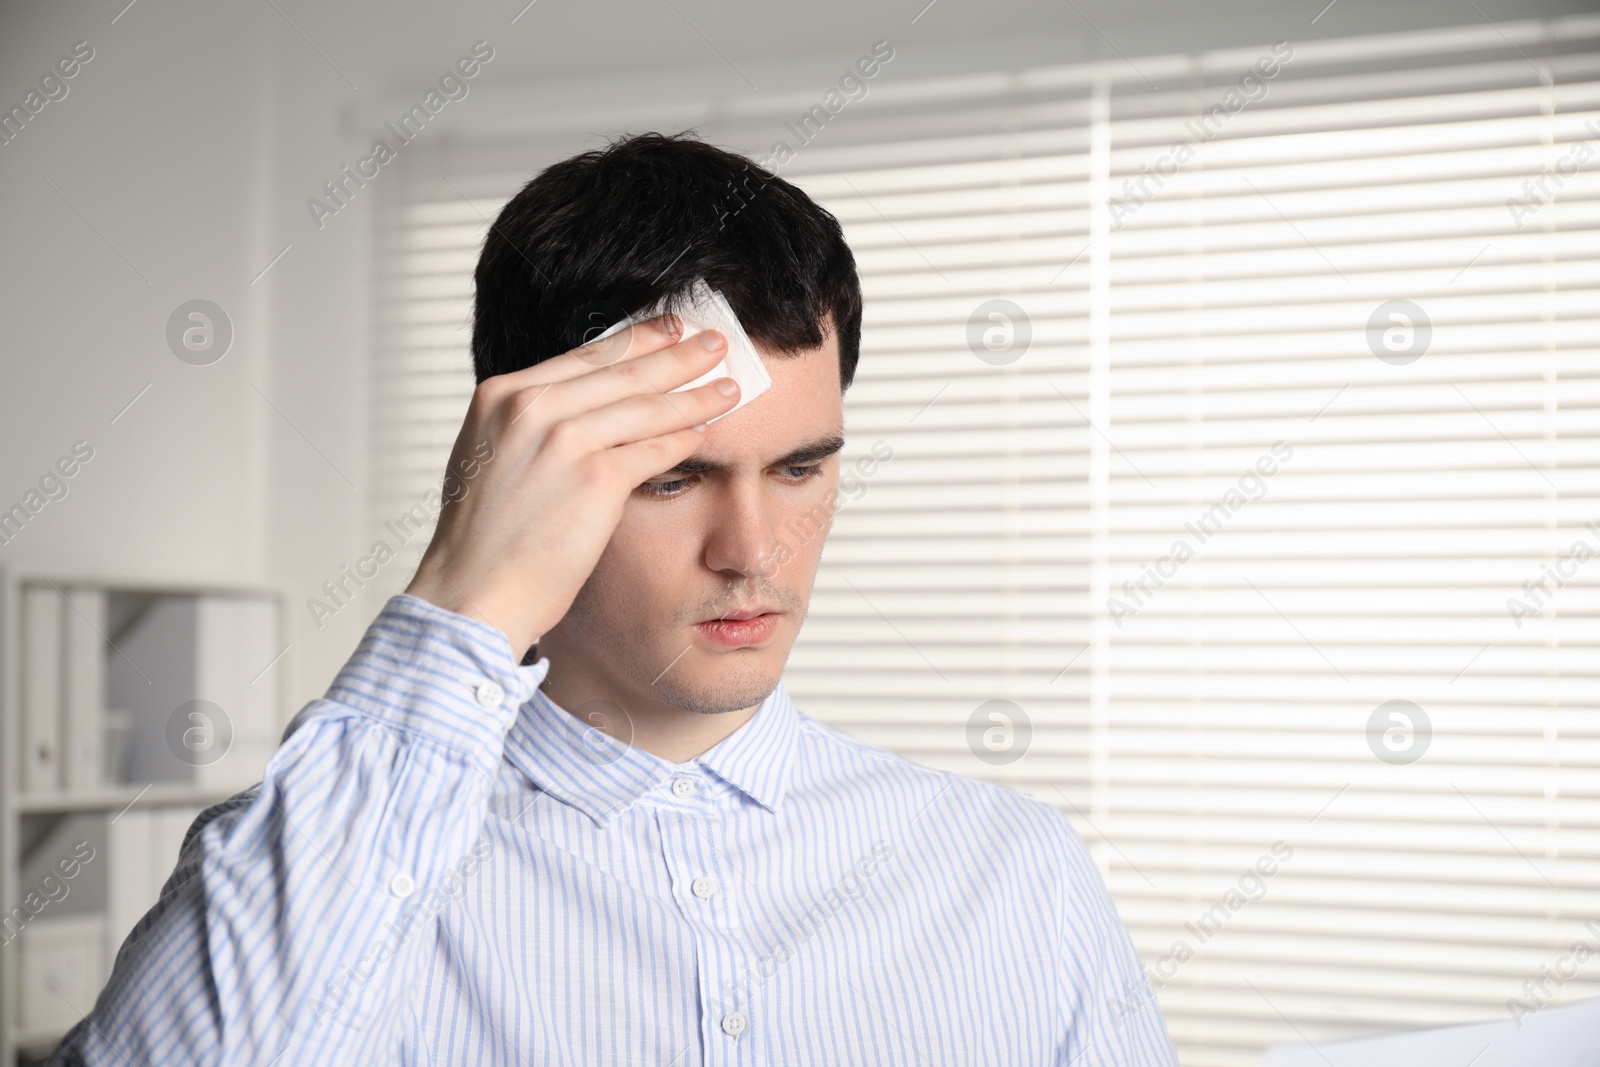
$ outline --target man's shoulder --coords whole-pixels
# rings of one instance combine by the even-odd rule
[[[989,849],[1002,849],[1006,843],[1031,851],[1037,861],[1053,865],[1089,863],[1087,849],[1061,810],[1048,801],[1003,784],[917,763],[891,750],[870,743],[801,713],[800,737],[810,784],[846,799],[855,793],[862,802],[903,807],[910,804],[916,820],[937,816],[936,823],[944,832],[969,836]]]

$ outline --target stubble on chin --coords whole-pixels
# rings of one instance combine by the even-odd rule
[[[702,714],[725,714],[759,705],[776,688],[779,673],[766,664],[768,656],[751,650],[712,654],[701,650],[691,622],[648,627],[638,616],[636,599],[593,578],[583,586],[560,625],[567,645],[585,657],[595,674],[610,678],[619,688],[644,694],[671,706]]]

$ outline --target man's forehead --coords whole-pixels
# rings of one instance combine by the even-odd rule
[[[738,468],[753,469],[814,463],[840,451],[843,446],[843,418],[836,341],[830,334],[821,346],[798,353],[773,354],[758,342],[756,346],[774,385],[742,408],[710,424],[705,442],[685,461],[672,470],[681,473],[711,473]]]

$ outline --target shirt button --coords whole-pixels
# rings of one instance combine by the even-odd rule
[[[498,684],[492,681],[486,681],[477,686],[475,692],[476,701],[483,707],[487,709],[497,709],[502,705],[505,695],[503,688]]]
[[[673,780],[671,787],[675,796],[681,799],[686,798],[694,793],[696,787],[693,779],[686,777],[679,777]]]
[[[724,1016],[721,1021],[721,1029],[730,1036],[737,1036],[745,1031],[747,1024],[746,1016],[740,1012],[733,1012]]]
[[[408,874],[400,873],[393,876],[389,883],[389,890],[393,896],[403,899],[409,897],[415,890],[415,882]]]
[[[692,892],[702,900],[709,899],[716,891],[716,880],[703,876],[694,880],[691,886]]]

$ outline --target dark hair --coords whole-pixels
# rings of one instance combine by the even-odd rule
[[[835,217],[797,188],[745,157],[682,134],[643,133],[551,165],[525,185],[506,205],[489,231],[476,270],[472,348],[477,379],[521,369],[577,347],[618,320],[666,297],[668,310],[679,311],[696,277],[723,293],[750,338],[779,355],[821,346],[830,328],[838,339],[841,390],[850,386],[859,356],[862,298],[854,260]]]

